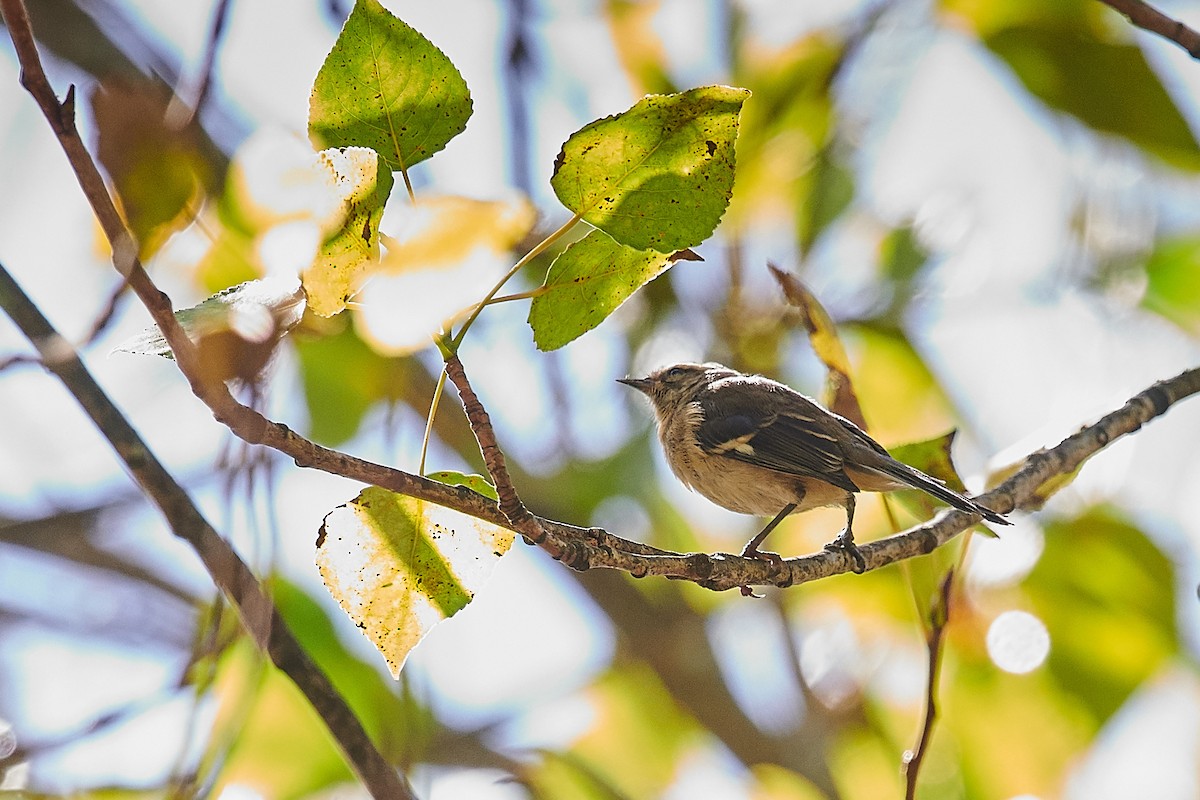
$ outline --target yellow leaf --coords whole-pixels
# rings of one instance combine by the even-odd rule
[[[317,565],[329,592],[386,658],[393,677],[398,677],[407,655],[436,624],[463,609],[488,579],[495,562],[509,550],[514,538],[513,532],[444,507],[372,486],[349,503],[336,508],[324,519],[317,542]]]

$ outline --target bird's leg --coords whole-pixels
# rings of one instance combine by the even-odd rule
[[[848,494],[846,503],[847,519],[845,527],[834,540],[825,545],[825,549],[829,551],[842,550],[850,557],[853,563],[852,570],[857,574],[862,574],[866,569],[865,559],[854,541],[852,529],[852,524],[855,508],[855,499],[853,494]]]
[[[796,503],[789,503],[757,534],[748,542],[741,553],[741,557],[755,558],[772,562],[781,562],[781,557],[775,553],[761,551],[757,548],[773,530],[779,525],[782,520],[796,508]]]
[[[796,508],[796,503],[789,503],[757,534],[749,541],[743,549],[741,556],[747,558],[753,558],[766,561],[772,564],[777,568],[782,568],[783,559],[779,554],[767,551],[761,551],[757,548],[765,539],[779,524],[782,520]],[[748,585],[740,586],[742,596],[759,597]]]

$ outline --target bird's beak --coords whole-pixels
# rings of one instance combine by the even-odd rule
[[[643,393],[648,394],[652,383],[649,379],[643,378],[623,378],[616,381],[634,388]]]

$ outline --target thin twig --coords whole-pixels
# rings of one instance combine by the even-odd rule
[[[943,650],[942,644],[945,630],[949,621],[952,587],[955,570],[950,568],[940,584],[939,592],[929,616],[929,627],[927,635],[927,648],[928,656],[925,713],[916,748],[905,752],[903,763],[906,785],[906,800],[915,800],[917,783],[920,769],[929,746],[937,716],[937,694]]]
[[[203,61],[199,74],[199,83],[195,90],[195,95],[186,116],[177,127],[180,129],[187,128],[197,120],[208,97],[213,83],[215,64],[221,38],[228,19],[230,0],[217,0],[213,13]]]
[[[1171,18],[1141,0],[1100,0],[1126,17],[1134,25],[1170,41],[1183,48],[1192,58],[1200,60],[1200,33],[1181,22]]]
[[[328,679],[294,637],[248,566],[213,528],[92,377],[68,342],[63,339],[0,263],[0,305],[40,353],[44,366],[63,382],[119,456],[133,478],[164,515],[174,534],[192,545],[216,585],[236,607],[244,627],[261,650],[267,653],[274,664],[293,680],[336,737],[347,758],[375,798],[413,798],[407,783],[376,749],[357,718]]]

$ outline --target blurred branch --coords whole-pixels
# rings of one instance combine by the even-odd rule
[[[345,702],[292,635],[251,571],[211,526],[95,382],[73,350],[0,265],[0,303],[42,355],[44,365],[64,382],[117,452],[143,490],[157,504],[176,534],[193,545],[213,580],[238,608],[245,628],[279,668],[293,680],[331,730],[353,768],[375,797],[412,797],[405,779],[383,758]],[[114,264],[158,322],[195,391],[212,397],[216,406],[242,408],[223,385],[202,384],[197,376],[195,348],[175,320],[169,299],[153,285],[137,258],[137,246],[118,213],[97,168],[75,128],[73,86],[60,104],[45,74],[24,4],[19,0],[0,0],[0,6],[21,65],[21,83],[34,97],[54,131],[112,247]]]
[[[366,786],[378,798],[413,797],[404,780],[374,747],[362,726],[341,697],[289,631],[278,612],[249,568],[195,507],[187,493],[166,470],[89,373],[69,344],[62,338],[0,264],[0,305],[40,353],[44,366],[63,382],[110,444],[146,495],[158,506],[175,534],[193,546],[214,582],[238,609],[244,626],[260,648],[293,681],[324,720]],[[11,21],[10,0],[1,0]]]
[[[1200,33],[1179,21],[1169,17],[1141,0],[1098,0],[1124,15],[1134,25],[1177,44],[1195,59],[1200,59]]]
[[[930,611],[930,626],[927,636],[928,657],[925,712],[922,727],[915,750],[907,751],[904,755],[903,768],[906,784],[905,800],[915,800],[918,775],[929,745],[937,715],[937,692],[943,651],[942,645],[944,632],[949,621],[954,569],[950,568],[944,576],[939,588],[939,594]]]

